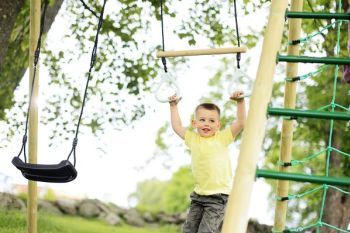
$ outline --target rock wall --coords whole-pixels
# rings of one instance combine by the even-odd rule
[[[142,214],[135,209],[126,209],[111,203],[104,203],[96,199],[73,200],[65,199],[58,199],[57,201],[51,202],[43,200],[38,200],[38,210],[42,212],[53,214],[62,215],[80,216],[86,218],[95,218],[103,221],[110,225],[119,225],[123,223],[134,226],[141,227],[148,225],[156,225],[167,224],[182,225],[186,218],[186,213],[172,214],[159,213],[155,215],[148,213]],[[6,193],[0,193],[0,210],[8,210],[15,209],[24,211],[26,208],[26,203],[14,195]],[[254,221],[250,221],[248,226],[247,233],[264,233],[271,232],[271,227],[266,225],[262,225]]]

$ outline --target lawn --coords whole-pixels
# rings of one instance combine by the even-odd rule
[[[45,214],[39,213],[38,218],[38,232],[41,233],[180,233],[180,228],[173,226],[163,226],[158,228],[154,227],[140,228],[128,226],[127,225],[121,226],[112,226],[108,225],[101,221],[95,220],[90,220],[79,217],[62,216],[52,215]],[[14,211],[6,211],[0,210],[0,233],[23,233],[27,232],[26,219],[26,212]]]

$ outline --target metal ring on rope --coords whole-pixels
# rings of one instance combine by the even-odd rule
[[[234,90],[238,89],[240,88],[234,88],[234,84],[235,85],[237,84],[233,81],[236,80],[238,80],[245,77],[246,78],[251,79],[246,73],[239,68],[237,69],[235,69],[232,76],[233,76],[231,81],[228,85],[228,87],[227,91],[230,96]],[[249,97],[252,95],[250,93],[246,93],[239,97],[239,99]]]
[[[179,98],[181,98],[180,95],[180,89],[174,77],[168,73],[166,73],[164,72],[161,76],[161,81],[159,82],[155,91],[155,97],[157,100],[158,101],[162,103],[168,103],[169,101],[169,97],[173,95],[175,95]],[[164,91],[162,88],[167,88],[163,96],[162,94],[162,90]]]

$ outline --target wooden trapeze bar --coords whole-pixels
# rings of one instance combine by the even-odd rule
[[[230,54],[237,53],[243,53],[247,51],[247,47],[246,46],[242,46],[240,47],[220,48],[201,49],[193,50],[189,50],[169,51],[160,51],[156,53],[157,58],[166,57],[171,57],[190,56],[210,55]]]

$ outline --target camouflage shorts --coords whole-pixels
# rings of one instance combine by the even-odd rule
[[[188,215],[183,227],[183,233],[219,233],[221,230],[224,214],[226,203],[227,203],[228,195],[224,194],[216,194],[207,196],[199,195],[194,192],[190,195],[191,203]]]

